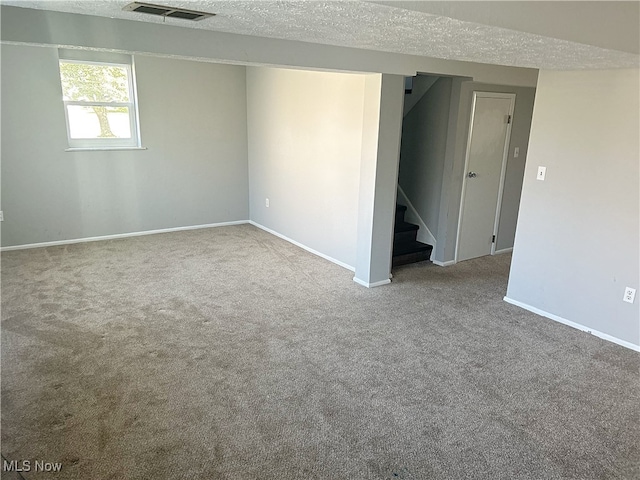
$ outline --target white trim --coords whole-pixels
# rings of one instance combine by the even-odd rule
[[[497,250],[492,254],[496,255],[501,254],[510,253],[513,251],[513,247],[504,248],[504,249]]]
[[[491,254],[495,256],[498,239],[500,216],[504,191],[504,185],[506,176],[506,172],[509,153],[510,141],[512,130],[516,97],[516,94],[499,94],[504,95],[504,99],[511,96],[511,100],[509,114],[510,120],[508,124],[503,153],[497,201],[493,232],[494,240],[491,245]],[[498,98],[503,98],[503,97],[495,97]]]
[[[640,346],[624,340],[614,337],[610,335],[571,321],[556,315],[518,301],[505,296],[503,300],[508,303],[522,308],[531,312],[542,316],[571,327],[591,334],[600,338],[633,350],[640,352]]]
[[[0,248],[0,251],[10,251],[64,245],[91,242],[109,240],[133,237],[190,230],[245,224],[249,223],[248,219],[247,220],[236,221],[208,224],[161,229],[120,234],[81,238],[57,241],[28,244],[4,247]]]
[[[391,283],[391,280],[389,279],[371,283],[361,280],[354,276],[353,281],[358,284],[368,288],[372,288],[384,285]]]
[[[439,266],[446,267],[446,266],[450,266],[456,264],[456,261],[454,260],[447,261],[443,262],[436,260],[431,260],[431,262]]]
[[[454,257],[454,261],[458,262],[458,254],[460,242],[462,221],[464,207],[464,203],[466,198],[466,193],[467,175],[469,162],[469,158],[471,146],[471,141],[473,130],[473,125],[475,116],[475,112],[477,96],[477,92],[473,92],[470,121],[468,129],[463,176],[461,191],[461,198],[458,216]]]
[[[137,81],[135,60],[135,56],[131,55],[130,81],[131,85],[132,93],[133,97],[131,100],[134,104],[134,123],[132,126],[132,132],[134,128],[137,136],[137,146],[141,148],[146,148],[142,146],[142,141],[140,125],[139,104],[137,89]]]
[[[102,146],[100,147],[70,147],[65,149],[66,152],[85,151],[100,151],[121,150],[147,150],[147,147],[139,146],[120,146],[122,147],[114,146]]]
[[[510,139],[513,122],[513,117],[516,95],[512,93],[502,93],[474,91],[467,139],[461,196],[456,236],[456,240],[454,257],[456,262],[458,261],[461,232],[466,195],[467,175],[469,164],[469,159],[475,114],[475,110],[478,97],[485,98],[496,98],[511,99],[509,114],[512,120],[507,126],[501,169],[498,197],[496,209],[496,214],[494,218],[494,227],[493,234],[497,241],[499,218],[501,207],[509,148]],[[491,246],[491,255],[495,254],[495,241]]]
[[[407,208],[411,210],[412,213],[416,218],[418,222],[420,229],[423,230],[428,237],[426,243],[432,244],[434,251],[436,247],[436,240],[432,233],[427,226],[405,193],[400,185],[398,183],[397,187],[400,194],[403,198],[406,203]],[[426,239],[418,239],[421,241]],[[420,231],[419,229],[418,233],[419,235]]]
[[[336,259],[311,248],[279,233],[253,221],[249,219],[248,223],[269,233],[280,238],[301,248],[311,253],[340,266],[351,271],[355,271],[355,267],[349,265]]]

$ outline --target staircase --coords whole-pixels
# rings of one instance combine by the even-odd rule
[[[392,263],[392,267],[423,261],[429,261],[433,247],[417,241],[416,238],[419,227],[420,226],[403,221],[407,207],[403,205],[396,205],[394,235]]]

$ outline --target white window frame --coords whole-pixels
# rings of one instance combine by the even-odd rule
[[[63,100],[67,132],[67,139],[69,147],[66,151],[81,150],[141,149],[141,145],[136,84],[134,63],[133,56],[129,63],[103,61],[68,59],[60,56],[59,63],[70,63],[95,65],[114,66],[126,69],[128,82],[129,96],[129,102],[109,102],[77,101]],[[73,105],[86,106],[128,107],[131,138],[71,138],[68,107]]]

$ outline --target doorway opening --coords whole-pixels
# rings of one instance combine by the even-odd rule
[[[446,266],[469,258],[510,252],[513,248],[535,93],[535,88],[481,83],[470,78],[420,74],[407,83],[399,169],[397,202],[404,211],[404,221],[417,226],[416,241],[433,246],[429,260],[437,265]],[[499,154],[492,164],[490,175],[479,167],[476,154],[488,147],[479,135],[490,121],[496,124],[498,142],[494,149]],[[493,189],[490,199],[482,200],[487,205],[492,205],[490,213],[472,211],[475,204],[473,189],[482,191],[489,186]],[[495,119],[485,112],[495,102],[503,110],[492,112]],[[473,240],[483,244],[483,250],[467,247]],[[492,181],[483,185],[490,177]]]

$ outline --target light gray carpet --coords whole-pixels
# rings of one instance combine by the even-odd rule
[[[639,354],[503,303],[510,256],[487,257],[444,268],[431,265],[413,265],[396,269],[392,285],[369,290],[354,284],[351,273],[249,225],[2,253],[2,454],[9,460],[35,459],[64,463],[61,474],[23,473],[24,478],[97,479],[640,479]]]

